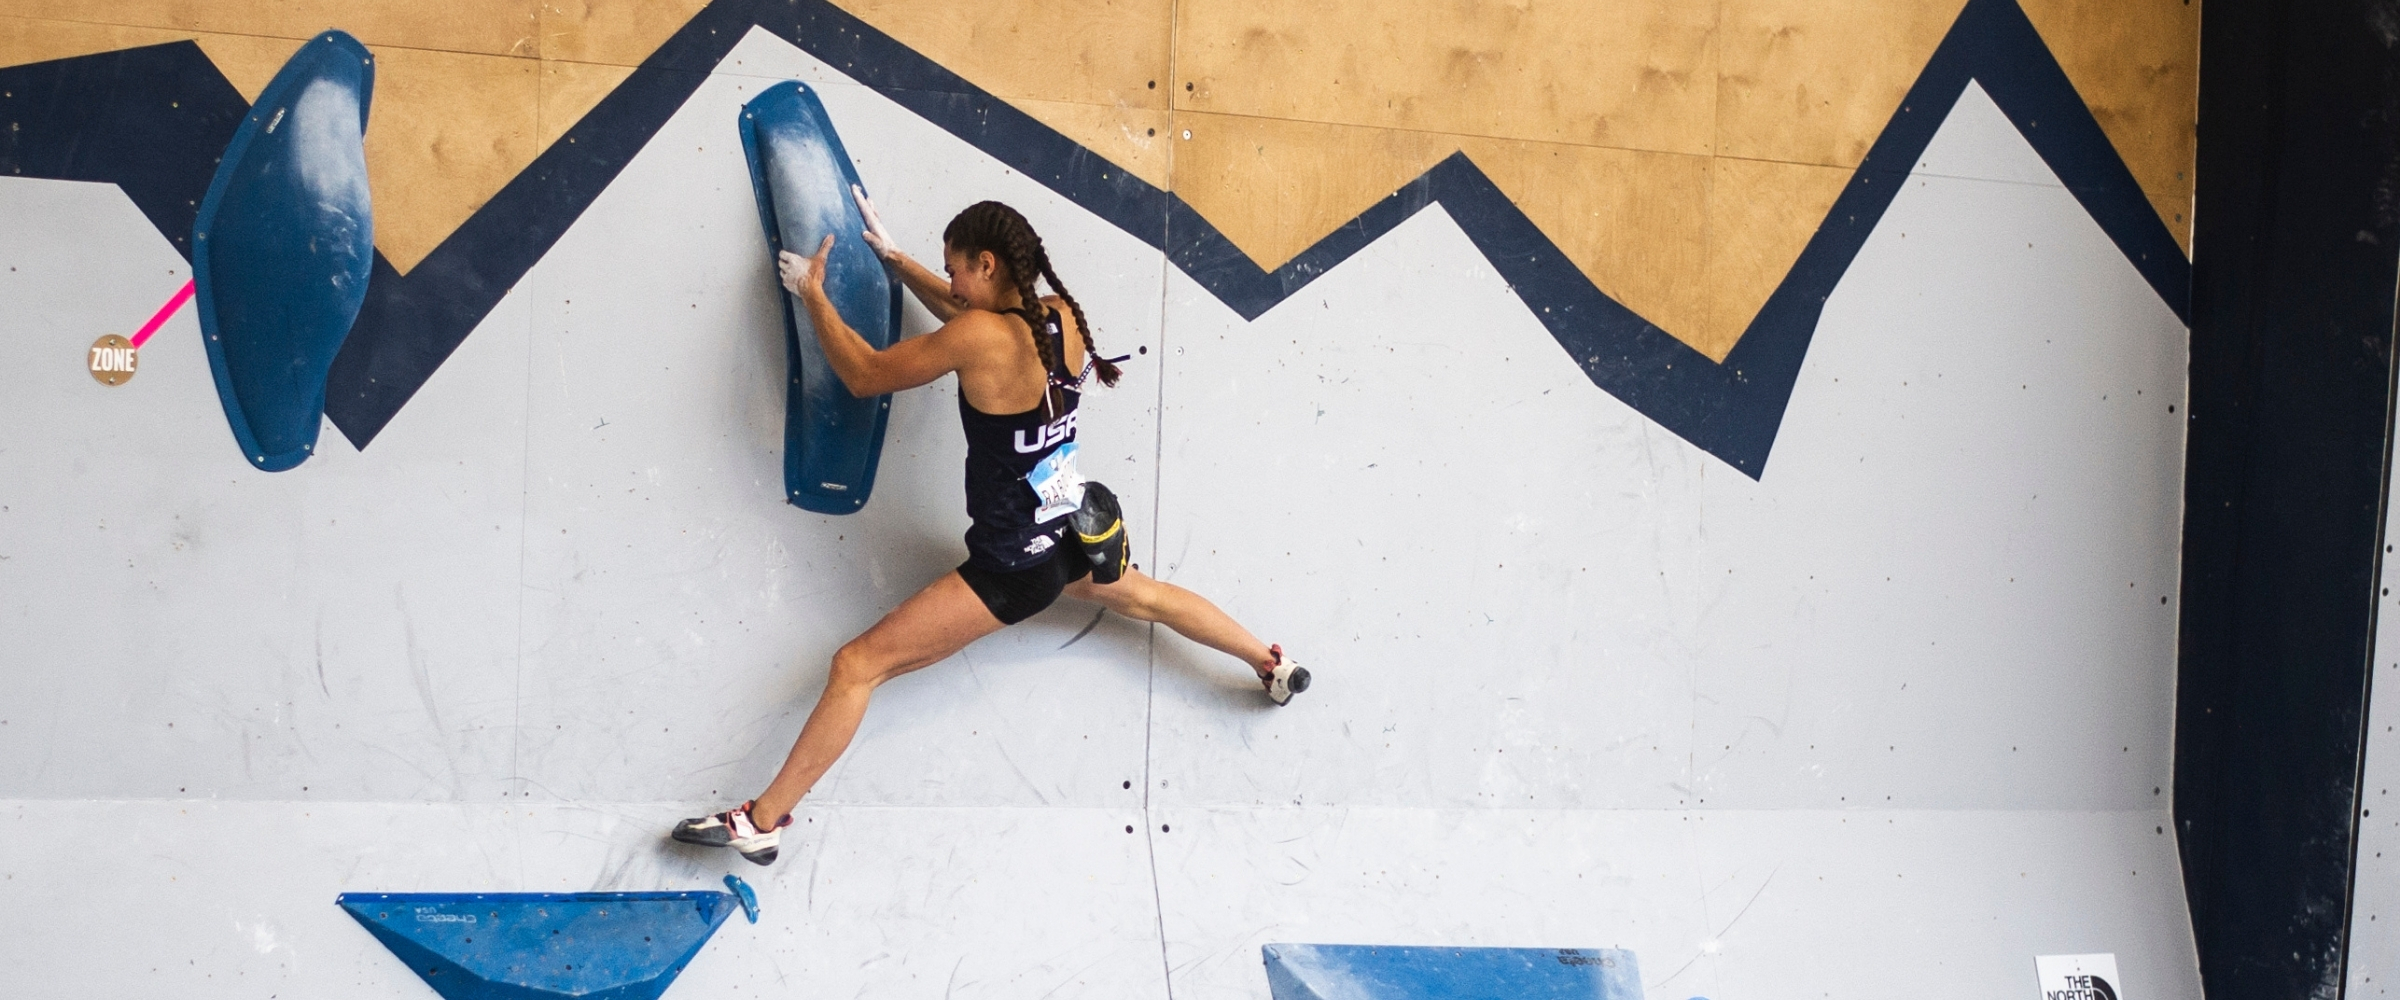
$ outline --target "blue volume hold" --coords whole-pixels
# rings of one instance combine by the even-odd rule
[[[588,893],[402,894],[344,893],[336,901],[446,1000],[656,1000],[738,906],[732,895],[713,891]]]
[[[899,339],[902,289],[863,240],[864,222],[850,189],[862,183],[817,94],[798,82],[787,81],[768,88],[744,107],[738,121],[772,261],[779,250],[812,256],[827,233],[838,237],[825,269],[824,288],[840,316],[870,344],[883,350]],[[865,506],[873,485],[890,408],[890,397],[854,398],[827,363],[804,309],[791,294],[782,297],[788,358],[785,482],[789,503],[824,515],[854,513]]]
[[[374,78],[373,57],[345,32],[326,31],[305,44],[272,79],[239,126],[198,209],[192,242],[197,311],[222,406],[245,457],[262,472],[296,467],[312,455],[322,422],[328,371],[361,310],[373,261],[373,222],[363,142]]]
[[[754,924],[758,921],[759,908],[755,892],[747,883],[736,875],[726,874],[723,880],[728,889],[738,900],[749,923]],[[1704,1000],[1704,998],[1695,998],[1695,1000]]]
[[[1272,1000],[1414,1000],[1437,997],[1446,1000],[1640,1000],[1644,997],[1634,953],[1620,949],[1461,948],[1351,945],[1267,944],[1262,949]]]

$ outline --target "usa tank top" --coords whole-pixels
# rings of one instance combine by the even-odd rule
[[[1047,386],[1041,405],[1009,416],[988,414],[976,409],[961,390],[958,401],[966,441],[965,488],[967,510],[972,522],[965,535],[971,561],[993,571],[1012,572],[1043,564],[1059,550],[1070,516],[1080,502],[1082,481],[1073,464],[1080,380],[1066,371],[1061,363],[1045,363]],[[1042,353],[1064,360],[1066,355],[1062,324],[1056,310],[1049,310],[1036,335],[1048,339],[1056,348]]]

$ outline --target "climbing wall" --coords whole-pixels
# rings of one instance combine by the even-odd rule
[[[1207,256],[1251,239],[1200,193],[1176,201],[1099,154],[1034,160],[1011,151],[1006,111],[896,86],[807,34],[746,22],[702,71],[631,69],[616,94],[667,81],[683,95],[380,424],[332,402],[317,455],[291,472],[259,473],[234,450],[192,314],[167,320],[124,385],[100,385],[82,362],[94,337],[133,328],[191,277],[178,243],[126,184],[0,176],[0,754],[0,946],[32,996],[161,989],[179,996],[428,996],[427,988],[333,902],[339,893],[705,890],[735,872],[758,887],[761,921],[725,923],[670,995],[1268,997],[1268,944],[1622,949],[1648,997],[2034,996],[2036,955],[2113,953],[2120,997],[2196,996],[2199,986],[2164,788],[2169,783],[2187,330],[2151,258],[2174,234],[2129,172],[2090,175],[2029,123],[2026,79],[1980,71],[1903,115],[1916,143],[1834,187],[1877,186],[1864,221],[1816,214],[1829,249],[1776,287],[1817,298],[1799,326],[1750,328],[1785,359],[1783,396],[1760,405],[1689,327],[1596,340],[1518,278],[1545,247],[1500,243],[1510,205],[1421,184],[1296,270],[1260,249],[1273,301],[1229,285]],[[985,197],[1025,211],[1127,379],[1086,397],[1083,467],[1123,496],[1144,570],[1205,594],[1315,670],[1315,688],[1277,709],[1238,663],[1071,600],[881,690],[852,751],[817,788],[773,869],[667,843],[672,821],[753,795],[790,745],[840,643],[964,557],[951,383],[896,395],[872,504],[837,518],[784,504],[781,312],[734,121],[744,102],[786,78],[814,87],[901,245],[929,259],[952,212]],[[1727,380],[1721,406],[1661,369],[1613,383],[1600,346],[1623,343]],[[465,230],[391,273],[425,289],[494,230]],[[1737,465],[1709,421],[1766,428],[1762,462]],[[354,342],[393,345],[409,330],[371,300]],[[379,178],[377,212],[407,197]]]

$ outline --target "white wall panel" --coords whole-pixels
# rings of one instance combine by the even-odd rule
[[[114,188],[0,181],[0,394],[0,911],[32,993],[417,996],[423,989],[331,903],[337,892],[698,888],[735,869],[759,882],[767,921],[726,926],[677,990],[945,996],[1265,996],[1258,946],[1273,941],[1635,948],[1653,996],[2026,996],[2034,953],[2114,951],[2140,997],[2198,992],[2163,796],[2171,743],[2185,331],[1978,89],[1971,88],[1828,304],[1763,480],[1750,480],[1591,386],[1438,206],[1412,219],[1255,322],[1244,322],[1138,241],[765,33],[750,36],[363,453],[339,441],[292,473],[257,474],[235,455],[188,315],[159,333],[130,386],[101,388],[78,365],[93,336],[127,329],[182,282],[182,261]],[[902,243],[928,259],[951,212],[989,196],[1028,212],[1112,353],[1136,352],[1123,387],[1088,396],[1084,468],[1124,496],[1143,567],[1212,598],[1317,671],[1318,687],[1278,710],[1239,663],[1125,621],[1070,602],[881,691],[851,754],[826,778],[776,869],[685,852],[662,839],[674,818],[751,795],[774,770],[841,642],[964,557],[956,399],[947,382],[897,397],[873,503],[859,516],[825,518],[783,504],[777,301],[733,124],[747,97],[790,76],[813,82]]]
[[[459,799],[495,796],[511,773],[526,312],[520,298],[506,299],[369,454],[359,454],[328,426],[316,458],[287,474],[261,474],[239,460],[189,310],[154,334],[131,383],[104,388],[81,369],[80,354],[100,332],[129,333],[190,276],[188,267],[114,186],[14,181],[0,186],[0,216],[32,223],[0,227],[0,254],[10,267],[8,336],[0,337],[0,451],[8,465],[0,477],[0,584],[8,595],[0,648],[8,689],[0,756],[33,765],[0,769],[0,795],[73,799],[193,795],[277,799]]]
[[[1913,178],[1830,302],[1763,481],[1736,474],[1587,384],[1442,212],[1431,209],[1252,325],[1178,277],[1170,327],[1160,572],[1252,616],[1318,671],[1322,691],[1294,713],[1231,712],[1217,685],[1184,678],[1162,700],[1156,756],[1182,802],[1581,807],[2159,808],[2170,748],[2181,457],[2183,329],[2060,186]],[[2040,161],[1977,91],[1930,155],[1953,159]],[[1257,753],[1262,740],[1304,746]]]
[[[2390,552],[2400,533],[2395,533],[2395,512],[2387,485],[2375,638],[2370,664],[2365,751],[2358,789],[2358,812],[2345,969],[2347,996],[2367,998],[2400,994],[2400,798],[2392,794],[2400,784],[2400,601],[2392,593],[2400,584],[2400,563]]]
[[[749,794],[769,778],[813,702],[834,649],[963,559],[962,442],[952,381],[897,395],[872,502],[857,516],[819,516],[782,504],[783,365],[775,287],[733,124],[740,105],[776,78],[824,79],[809,58],[757,31],[685,107],[526,280],[541,303],[531,376],[526,553],[527,636],[523,792],[535,798],[692,798]],[[1147,631],[1118,621],[1061,650],[1097,609],[1059,607],[1033,625],[979,643],[943,674],[901,680],[880,693],[854,754],[819,787],[823,802],[1124,806],[1140,768]],[[1000,198],[1028,213],[1110,351],[1131,352],[1155,342],[1160,255],[881,97],[847,82],[815,83],[897,239],[938,270],[941,225],[973,199]],[[1141,484],[1155,451],[1151,396],[1134,384],[1089,393],[1084,469],[1097,480]],[[930,329],[930,319],[911,304],[909,331]]]
[[[325,996],[422,1000],[432,992],[333,901],[340,892],[556,892],[715,888],[730,862],[763,900],[758,924],[731,917],[667,994],[953,997],[1160,996],[1163,978],[1145,841],[1124,831],[1141,820],[1139,809],[811,807],[784,863],[770,870],[664,843],[656,819],[690,808],[687,803],[491,803],[17,800],[0,803],[0,909],[19,968],[10,995],[64,997],[163,991],[182,998]]]

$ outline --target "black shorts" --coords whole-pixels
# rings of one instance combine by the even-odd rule
[[[994,571],[980,566],[971,559],[956,570],[992,614],[1005,625],[1013,625],[1037,614],[1052,604],[1069,584],[1089,576],[1091,569],[1090,560],[1070,545],[1057,550],[1050,559],[1040,564],[1013,572]]]

